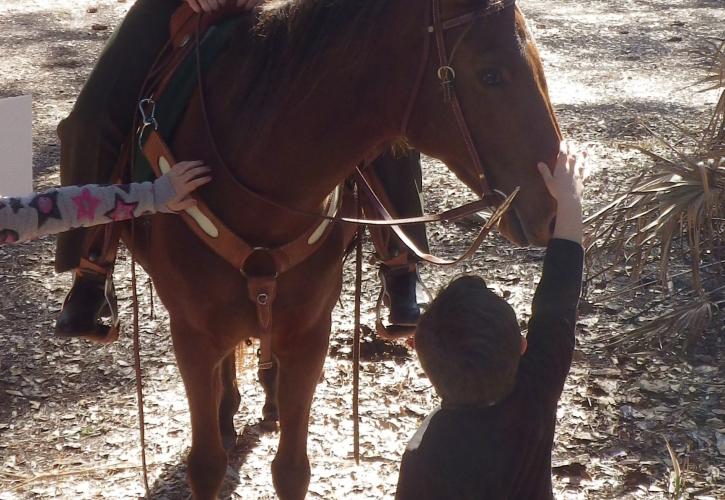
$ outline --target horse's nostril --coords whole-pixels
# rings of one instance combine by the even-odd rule
[[[553,234],[556,226],[556,216],[553,216],[550,222],[549,229],[550,234]]]

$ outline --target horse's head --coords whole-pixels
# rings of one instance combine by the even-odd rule
[[[407,137],[416,148],[443,161],[467,185],[480,195],[488,189],[480,178],[483,173],[490,189],[508,194],[518,186],[520,191],[509,211],[498,228],[510,240],[519,244],[545,245],[550,237],[555,211],[555,202],[548,193],[536,167],[539,160],[554,165],[561,136],[549,98],[540,58],[523,16],[511,1],[504,1],[500,7],[494,7],[495,0],[430,0],[433,9],[440,8],[440,18],[432,14],[429,52],[410,109]],[[452,80],[455,96],[447,99],[442,80]],[[456,98],[460,104],[464,126],[455,117]],[[466,128],[470,131],[470,145],[466,144]]]

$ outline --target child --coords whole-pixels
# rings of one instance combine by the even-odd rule
[[[198,161],[177,163],[169,172],[152,182],[102,186],[94,185],[61,187],[37,194],[32,194],[22,198],[0,198],[0,244],[22,242],[45,235],[59,233],[73,228],[93,226],[160,212],[177,212],[195,205],[195,200],[188,195],[197,188],[209,182],[212,178],[207,175],[210,169]]]
[[[396,497],[400,500],[451,499],[552,499],[551,458],[557,406],[572,359],[577,306],[581,285],[583,260],[581,199],[583,171],[586,155],[579,159],[569,153],[569,147],[563,144],[553,174],[543,162],[538,167],[550,193],[558,202],[555,229],[545,257],[541,279],[534,296],[528,334],[528,350],[520,331],[514,311],[503,299],[488,289],[481,278],[469,276],[456,279],[441,292],[421,318],[416,334],[416,348],[422,366],[442,400],[441,407],[427,417],[408,445],[402,460]]]

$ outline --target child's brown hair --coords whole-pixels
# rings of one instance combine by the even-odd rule
[[[507,302],[489,289],[482,278],[472,276],[464,276],[454,280],[440,292],[419,321],[415,338],[415,344],[421,364],[445,405],[482,405],[497,403],[510,392],[514,384],[521,354],[521,339],[520,330],[514,311]]]

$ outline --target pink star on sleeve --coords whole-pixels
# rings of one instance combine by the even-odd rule
[[[105,213],[104,215],[114,221],[120,221],[130,219],[134,217],[134,211],[140,203],[136,202],[126,203],[123,199],[117,192],[115,195],[115,203],[114,208]]]
[[[100,199],[92,195],[88,188],[84,188],[79,196],[76,196],[72,198],[77,210],[77,220],[80,222],[85,219],[90,222],[94,220],[96,211],[101,201]]]

